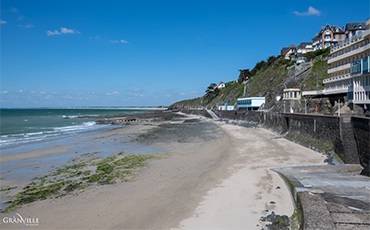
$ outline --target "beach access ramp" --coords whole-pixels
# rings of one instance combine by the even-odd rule
[[[206,110],[212,118],[213,120],[217,121],[221,120],[214,112],[210,110]]]

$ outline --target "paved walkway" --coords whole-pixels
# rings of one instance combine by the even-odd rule
[[[294,197],[295,201],[299,199],[302,205],[303,213],[303,229],[337,229],[341,230],[348,229],[370,229],[370,177],[363,176],[359,175],[362,169],[361,165],[325,165],[323,166],[308,166],[296,167],[278,168],[274,170],[285,176],[293,186],[296,193]]]

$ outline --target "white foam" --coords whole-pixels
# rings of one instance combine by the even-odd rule
[[[81,124],[62,127],[56,127],[51,130],[45,131],[41,131],[28,133],[14,134],[0,135],[0,147],[5,147],[22,144],[34,142],[41,141],[55,137],[69,135],[86,131],[91,131],[103,126],[101,125],[96,125],[96,122],[92,121],[88,121],[90,122],[85,122]]]

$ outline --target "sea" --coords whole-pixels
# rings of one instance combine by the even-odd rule
[[[103,129],[108,129],[111,125],[98,125],[95,121],[99,118],[80,118],[80,116],[86,116],[118,114],[130,114],[148,112],[153,110],[142,108],[138,109],[132,108],[52,108],[18,109],[2,109],[0,111],[0,153],[5,151],[8,152],[13,149],[40,142],[44,143],[50,141],[66,137],[69,137],[83,133],[97,131]]]

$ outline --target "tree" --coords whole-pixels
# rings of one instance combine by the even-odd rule
[[[279,58],[274,56],[269,56],[267,59],[268,66],[269,65],[271,65]]]
[[[239,70],[240,72],[238,79],[238,83],[240,84],[244,81],[250,78],[252,75],[249,69],[243,69]]]
[[[207,88],[205,92],[208,94],[214,91],[214,90],[217,86],[217,84],[213,83],[211,83]]]
[[[263,60],[261,61],[256,63],[255,67],[252,69],[251,74],[254,75],[260,70],[266,66],[267,64],[267,62]]]

